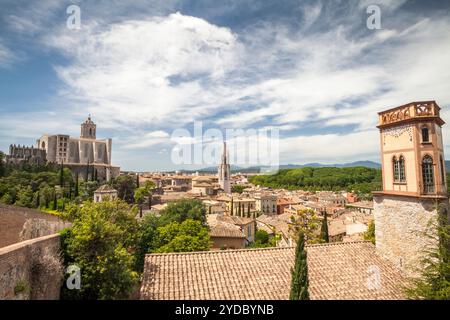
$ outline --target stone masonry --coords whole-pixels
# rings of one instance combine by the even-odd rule
[[[437,246],[437,232],[436,225],[438,217],[438,204],[435,200],[429,200],[412,197],[408,197],[381,195],[374,195],[374,211],[375,225],[376,247],[378,252],[390,260],[398,267],[403,270],[409,275],[416,275],[421,262],[424,257],[424,251],[429,250]],[[439,207],[448,206],[446,203],[442,203]]]

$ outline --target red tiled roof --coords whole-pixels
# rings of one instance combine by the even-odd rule
[[[172,300],[186,299],[199,300],[219,299],[232,300],[236,299],[253,300],[268,299],[273,300],[289,298],[291,272],[294,262],[294,248],[276,248],[212,251],[189,253],[147,254],[145,261],[144,277],[141,289],[141,299]],[[309,291],[311,299],[404,299],[401,286],[405,281],[401,274],[391,263],[377,255],[374,246],[369,242],[342,243],[307,246],[308,260]]]

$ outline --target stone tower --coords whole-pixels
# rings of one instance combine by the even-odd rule
[[[221,164],[219,165],[218,172],[219,178],[218,176],[219,183],[221,187],[225,192],[226,193],[231,193],[230,180],[230,165],[228,161],[228,155],[226,147],[226,142],[224,142],[223,145],[223,151],[221,159]]]
[[[80,137],[82,138],[91,139],[96,139],[96,124],[91,120],[91,116],[89,115],[87,119],[84,123],[81,124],[81,133]]]
[[[376,244],[377,251],[388,258],[407,273],[414,274],[415,268],[419,267],[425,250],[437,245],[437,241],[431,240],[430,235],[437,235],[436,222],[440,213],[447,213],[448,203],[444,153],[441,127],[444,123],[439,114],[440,108],[434,100],[433,101],[415,102],[384,111],[379,113],[379,123],[381,150],[382,174],[382,192],[374,192],[374,209]]]

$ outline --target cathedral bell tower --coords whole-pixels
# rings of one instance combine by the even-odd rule
[[[89,115],[87,119],[84,123],[81,124],[81,133],[80,137],[82,138],[89,139],[96,139],[96,124],[91,120],[91,116]]]
[[[374,209],[376,244],[378,251],[394,262],[399,267],[410,273],[419,265],[423,257],[423,251],[437,244],[430,240],[429,236],[437,231],[435,226],[440,213],[447,213],[448,203],[445,163],[442,132],[441,127],[445,123],[440,117],[440,108],[435,101],[426,101],[422,102],[414,102],[384,111],[379,113],[379,122],[382,170],[382,191],[374,193]]]

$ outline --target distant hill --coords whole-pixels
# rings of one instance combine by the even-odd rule
[[[310,167],[318,168],[325,167],[347,168],[350,167],[363,167],[379,169],[381,168],[381,164],[371,161],[357,161],[355,162],[339,164],[326,164],[318,163],[296,164],[290,164],[280,165],[278,169],[292,169]],[[233,174],[238,172],[245,173],[258,173],[267,171],[265,167],[263,166],[240,167],[240,166],[231,165],[231,170]],[[197,170],[180,170],[183,172],[196,172],[196,171],[204,173],[213,173],[217,172],[217,167],[215,166],[213,167],[208,167]],[[450,160],[448,164],[450,167]]]

